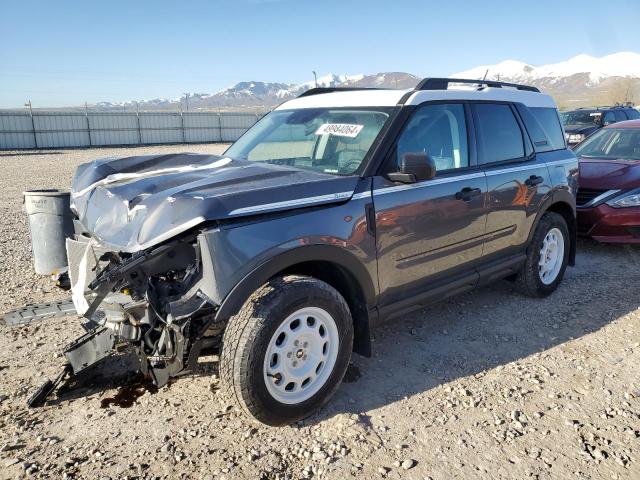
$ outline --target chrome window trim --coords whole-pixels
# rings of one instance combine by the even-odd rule
[[[406,191],[423,188],[431,186],[478,178],[485,176],[485,172],[477,172],[475,173],[468,174],[439,178],[441,179],[436,178],[416,184],[401,185],[388,187],[379,188],[374,190],[374,195],[382,195],[402,191]]]
[[[236,209],[229,212],[228,216],[262,212],[275,209],[307,205],[318,204],[342,200],[351,198],[353,192],[349,191],[341,192],[311,197],[307,197],[298,199],[271,203],[258,205]]]

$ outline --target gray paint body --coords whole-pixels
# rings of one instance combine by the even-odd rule
[[[371,320],[399,312],[407,305],[420,306],[424,292],[448,293],[466,290],[511,271],[494,264],[503,259],[520,261],[539,217],[555,202],[562,202],[575,213],[578,164],[574,154],[566,149],[531,156],[528,160],[476,167],[412,184],[395,184],[382,175],[383,162],[373,160],[361,176],[342,177],[267,164],[233,160],[216,156],[187,154],[138,157],[98,161],[78,168],[72,190],[74,207],[83,229],[103,245],[117,252],[133,253],[150,249],[195,231],[203,270],[198,287],[216,306],[219,321],[235,313],[250,294],[272,276],[302,262],[321,261],[346,269],[362,291],[364,306]],[[466,188],[478,188],[480,194],[466,201],[455,196]],[[533,187],[526,184],[530,176],[542,177],[542,183]]]
[[[365,210],[366,205],[371,203],[369,180],[360,180],[356,190],[358,195],[350,200],[319,207],[313,206],[279,215],[267,215],[230,223],[222,223],[219,227],[203,232],[198,239],[203,256],[203,266],[206,276],[213,278],[213,282],[203,282],[202,290],[220,305],[234,287],[257,268],[289,252],[298,252],[310,246],[323,246],[336,251],[334,258],[337,263],[345,255],[363,266],[362,271],[366,271],[371,288],[377,293],[377,273],[375,237],[368,231]]]

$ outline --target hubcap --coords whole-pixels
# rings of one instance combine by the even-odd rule
[[[316,307],[305,307],[295,312],[285,319],[272,336],[266,352],[263,369],[264,378],[267,389],[274,399],[284,404],[295,404],[303,402],[310,398],[320,390],[331,374],[336,362],[339,346],[338,330],[334,319],[326,310]]]
[[[564,238],[562,232],[557,228],[552,228],[545,237],[540,251],[539,262],[539,275],[542,282],[546,285],[553,283],[561,270],[564,258]]]

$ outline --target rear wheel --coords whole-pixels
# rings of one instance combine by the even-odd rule
[[[258,421],[271,425],[287,424],[309,415],[321,407],[336,391],[348,366],[353,342],[353,328],[351,316],[344,298],[328,284],[312,277],[290,275],[273,279],[255,292],[236,315],[230,319],[224,334],[220,366],[221,379],[230,398],[243,410]]]
[[[565,219],[560,215],[554,212],[546,212],[539,222],[531,242],[527,249],[527,256],[526,261],[522,269],[518,274],[515,281],[516,288],[522,293],[534,297],[545,297],[554,291],[562,280],[567,265],[570,246],[569,241],[569,232]]]

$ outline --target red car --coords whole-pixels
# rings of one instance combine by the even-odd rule
[[[618,122],[595,133],[580,144],[574,150],[579,159],[580,168],[579,187],[577,195],[577,213],[578,233],[583,236],[587,236],[601,242],[622,243],[640,243],[640,120]]]

